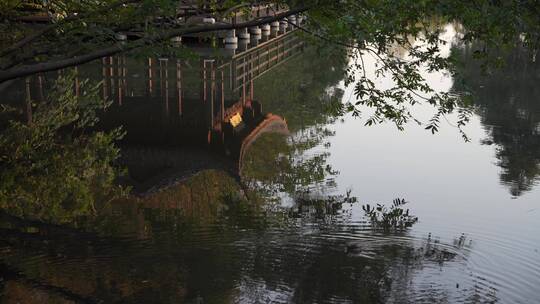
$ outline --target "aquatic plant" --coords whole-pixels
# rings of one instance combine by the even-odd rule
[[[300,217],[302,213],[312,214],[317,218],[323,219],[328,216],[338,215],[344,204],[353,204],[357,202],[357,198],[351,195],[351,190],[347,190],[345,194],[341,195],[332,195],[319,197],[308,194],[300,194],[295,199],[295,206],[288,213],[293,217]]]
[[[405,199],[396,198],[389,207],[378,203],[375,207],[368,204],[363,205],[362,207],[372,226],[386,230],[392,229],[395,230],[404,229],[410,227],[418,221],[417,217],[410,214],[409,209],[404,209],[403,206],[408,203]]]

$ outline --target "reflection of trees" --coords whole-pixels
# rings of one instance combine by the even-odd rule
[[[0,249],[0,276],[2,300],[38,303],[49,300],[61,303],[78,302],[133,303],[148,302],[171,303],[190,303],[200,298],[206,303],[260,303],[278,295],[282,301],[301,303],[351,302],[356,303],[382,303],[394,299],[414,298],[415,286],[410,286],[416,271],[432,266],[443,267],[464,257],[468,242],[464,236],[457,238],[453,245],[445,245],[432,238],[412,239],[403,232],[395,234],[382,234],[371,231],[368,224],[350,222],[345,206],[354,202],[350,197],[310,198],[297,198],[295,206],[290,209],[269,211],[241,197],[234,180],[222,172],[210,171],[201,173],[170,188],[127,202],[113,203],[99,221],[80,225],[93,232],[22,221],[11,218],[1,218]],[[470,295],[481,302],[485,295]],[[434,299],[444,299],[445,295],[433,294]]]
[[[310,154],[306,153],[306,147],[317,144],[322,139],[320,135],[312,138],[305,138],[297,145],[298,142],[294,139],[290,140],[279,134],[265,134],[254,143],[250,149],[245,160],[243,176],[256,190],[270,196],[283,192],[292,195],[308,191],[313,187],[332,185],[333,180],[327,180],[328,176],[337,174],[326,161],[329,153],[325,152]]]
[[[5,295],[2,300],[26,303],[41,303],[49,299],[62,303],[76,302],[135,303],[150,301],[161,303],[177,303],[196,298],[199,294],[212,303],[230,303],[232,295],[231,291],[240,274],[242,261],[232,259],[226,251],[227,244],[233,241],[239,229],[256,229],[265,223],[253,214],[257,207],[236,194],[239,190],[235,180],[218,171],[204,171],[172,187],[144,197],[112,203],[109,209],[104,209],[98,219],[79,223],[80,229],[76,229],[25,221],[5,215],[0,218],[0,283],[0,295]]]
[[[272,231],[254,240],[255,244],[245,259],[251,262],[246,265],[245,276],[249,277],[249,283],[246,282],[244,299],[246,303],[256,303],[262,301],[274,293],[279,293],[283,302],[306,303],[327,303],[332,302],[355,303],[416,303],[415,297],[431,298],[433,303],[452,303],[452,291],[438,289],[428,290],[422,289],[422,281],[415,283],[415,276],[426,268],[441,268],[463,262],[463,258],[466,254],[461,247],[441,244],[429,237],[425,239],[410,239],[404,235],[380,235],[366,230],[362,231],[359,226],[348,226],[338,222],[320,223],[314,226],[305,216],[298,220],[307,222],[293,224],[294,229],[283,229]],[[463,297],[475,296],[481,301],[486,295],[466,288],[459,291]],[[322,241],[320,235],[328,236]]]
[[[500,175],[501,183],[509,187],[511,194],[517,196],[526,191],[531,190],[538,178],[540,171],[540,91],[538,85],[540,78],[540,64],[532,60],[533,55],[521,47],[517,47],[510,51],[498,54],[505,64],[501,69],[493,69],[484,74],[474,58],[476,50],[481,48],[474,44],[470,46],[454,48],[453,52],[463,58],[463,64],[459,70],[459,75],[454,85],[454,91],[468,90],[472,92],[474,104],[478,106],[478,113],[489,137],[482,143],[489,144],[494,143],[498,146],[495,153],[502,171]]]
[[[337,174],[326,161],[329,155],[327,152],[321,151],[310,153],[311,149],[322,145],[328,137],[334,134],[327,128],[327,124],[334,118],[328,114],[327,107],[331,101],[342,97],[343,92],[335,86],[343,79],[347,65],[346,54],[343,50],[308,48],[301,56],[274,70],[270,76],[264,76],[256,82],[255,96],[263,105],[265,111],[275,113],[285,117],[289,128],[293,135],[288,138],[275,134],[268,134],[260,138],[250,149],[247,155],[243,176],[261,191],[272,195],[283,192],[293,196],[306,191],[311,191],[313,187],[319,188],[333,185],[333,181],[328,177]]]
[[[326,164],[327,152],[313,152],[315,147],[320,147],[332,133],[325,127],[333,118],[324,114],[325,101],[340,97],[341,91],[332,89],[343,76],[338,61],[332,62],[332,57],[322,56],[316,60],[309,59],[317,54],[314,49],[309,51],[293,65],[284,65],[279,72],[285,76],[262,80],[256,91],[266,111],[284,115],[293,134],[289,139],[279,134],[264,134],[252,145],[247,155],[242,174],[260,193],[272,197],[287,194],[293,198],[294,204],[288,209],[283,223],[279,227],[269,226],[262,235],[249,239],[253,244],[245,250],[243,259],[247,261],[243,271],[245,280],[240,292],[243,302],[254,303],[266,301],[277,294],[282,302],[309,303],[344,302],[361,303],[382,303],[392,299],[397,302],[414,297],[415,288],[411,284],[416,272],[429,265],[443,267],[446,263],[458,261],[465,255],[456,253],[461,250],[460,241],[454,246],[445,246],[430,238],[419,240],[409,238],[406,231],[382,235],[372,232],[369,223],[350,223],[350,208],[341,208],[346,204],[354,203],[349,197],[328,197],[314,191],[325,187],[329,176],[336,173]],[[441,290],[430,296],[443,302],[451,297]]]
[[[328,103],[334,99],[341,98],[343,92],[336,87],[345,76],[347,65],[346,51],[342,49],[333,47],[319,48],[312,47],[307,49],[299,56],[285,64],[276,68],[269,74],[265,75],[255,82],[255,98],[263,104],[264,111],[278,114],[286,118],[289,128],[293,132],[328,122],[334,118],[327,114]]]
[[[0,263],[16,274],[8,277],[3,274],[3,294],[22,296],[11,298],[28,303],[37,297],[45,298],[77,299],[113,302],[140,302],[142,298],[166,303],[195,299],[199,294],[209,302],[231,302],[232,292],[244,269],[243,261],[230,253],[230,244],[237,239],[240,230],[258,231],[267,225],[265,219],[256,213],[257,205],[247,204],[235,180],[222,173],[214,172],[202,172],[168,189],[140,198],[132,198],[125,202],[115,202],[108,208],[104,208],[98,218],[76,223],[81,231],[2,219],[1,250],[10,254],[2,255]],[[278,78],[288,85],[276,89],[273,83],[261,89],[264,96],[274,96],[269,101],[276,102],[275,114],[291,114],[288,123],[292,131],[303,129],[294,139],[296,144],[290,145],[288,139],[276,137],[279,144],[272,147],[288,149],[289,160],[323,141],[329,134],[322,126],[329,118],[322,113],[324,99],[339,97],[340,91],[327,89],[339,81],[345,64],[338,69],[317,65],[299,57],[297,61],[278,67],[278,73],[260,83]],[[303,185],[312,184],[313,180],[320,180],[329,170],[322,172],[313,169],[325,166],[325,155],[297,163],[283,162],[283,166],[290,166],[288,181],[283,184],[290,188],[300,179],[304,179]],[[313,73],[319,68],[328,69],[329,73]],[[35,288],[29,282],[35,282],[47,288]],[[276,217],[276,221],[283,220],[282,213]],[[310,51],[311,60],[318,55]],[[86,228],[93,232],[85,233]],[[260,101],[266,106],[265,99]],[[298,76],[301,71],[303,78]]]
[[[343,204],[352,203],[349,197],[319,197],[305,193],[311,187],[325,182],[334,172],[326,163],[327,153],[310,154],[305,152],[321,145],[332,133],[324,127],[331,118],[323,113],[325,99],[340,97],[340,91],[331,89],[340,79],[343,69],[338,57],[324,56],[322,60],[313,60],[320,54],[308,49],[306,56],[284,65],[261,88],[259,97],[266,111],[284,115],[294,136],[286,138],[278,134],[266,134],[258,139],[249,151],[245,175],[252,180],[257,191],[268,190],[272,196],[281,191],[294,196],[295,205],[287,210],[269,210],[253,203],[258,199],[247,202],[235,179],[220,171],[205,171],[190,177],[168,188],[146,196],[113,203],[97,220],[78,223],[79,230],[0,218],[0,294],[14,296],[8,300],[24,302],[70,301],[135,303],[141,302],[178,303],[202,298],[205,303],[264,302],[277,295],[296,303],[335,302],[379,303],[391,299],[404,299],[415,271],[430,264],[443,265],[461,258],[459,240],[454,247],[442,246],[431,240],[413,240],[404,234],[382,235],[369,231],[368,224],[350,222]],[[246,196],[258,198],[268,193],[247,192]]]

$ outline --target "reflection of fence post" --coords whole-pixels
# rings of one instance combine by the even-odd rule
[[[177,87],[178,107],[178,113],[180,117],[182,114],[182,82],[181,77],[182,79],[181,70],[181,63],[180,59],[177,59],[177,83],[176,81]]]
[[[121,56],[117,56],[117,83],[118,87],[117,90],[118,100],[118,104],[121,106],[123,103],[123,93],[124,89],[123,76],[122,78],[123,73],[122,62],[122,58]]]
[[[159,87],[160,93],[159,91],[160,96],[164,99],[166,95],[166,89],[167,83],[166,83],[167,63],[167,59],[165,58],[158,58],[159,66]]]
[[[246,62],[246,58],[244,55],[243,59],[242,72],[242,105],[245,106],[246,102],[246,68],[247,64]]]
[[[249,97],[252,102],[253,98],[253,94],[254,96],[253,89],[253,81],[254,75],[253,77],[254,69],[254,64],[253,53],[251,53],[250,56],[250,68],[249,66],[250,72],[250,97]]]
[[[221,84],[220,88],[221,92],[220,96],[221,98],[221,122],[223,123],[225,119],[225,94],[224,89],[225,91],[224,78],[224,72],[222,68],[220,73],[221,75]]]
[[[288,24],[287,18],[283,18],[283,19],[279,21],[279,34],[285,34],[287,32]]]
[[[280,62],[282,58],[281,59],[282,51],[283,41],[281,38],[276,44],[276,65]]]
[[[257,54],[256,53],[257,60],[257,76],[261,75],[260,74],[261,60],[261,54],[260,56],[261,51],[262,50],[258,49],[256,50]]]
[[[159,91],[161,91],[157,94],[161,93],[161,96],[163,96],[164,79],[163,74],[163,62],[162,58],[158,58],[159,68]]]
[[[213,128],[214,122],[214,104],[215,100],[216,84],[215,66],[215,62],[216,61],[212,60],[211,65],[211,98],[210,102],[211,108],[210,106],[211,112],[210,110],[211,116],[211,125]]]
[[[207,78],[206,73],[207,75],[206,66],[206,60],[203,59],[202,64],[201,73],[202,83],[201,94],[203,102],[205,105],[207,102],[207,95],[206,97],[207,91]]]
[[[278,36],[279,32],[280,25],[279,21],[274,21],[270,23],[271,28],[270,33],[270,37],[272,38],[276,38]]]
[[[267,62],[266,69],[268,70],[271,66],[271,58],[272,60],[271,51],[271,46],[270,44],[266,46],[267,52]]]
[[[215,60],[208,60],[204,59],[203,62],[203,99],[207,113],[208,127],[212,129],[214,122],[214,111],[215,89],[216,85],[215,84],[216,79],[215,78]],[[208,67],[210,67],[210,71],[208,71]],[[210,84],[207,83],[210,79]]]
[[[166,115],[168,116],[169,112],[169,94],[168,88],[169,90],[168,75],[168,58],[160,58],[159,60],[160,72],[160,85],[161,95],[164,99]]]
[[[250,101],[253,101],[254,97],[253,80],[250,80],[249,87],[250,85],[250,95],[249,97]]]
[[[74,67],[75,78],[74,80],[75,92],[75,96],[78,97],[80,96],[80,83],[78,75],[78,67]]]
[[[127,61],[126,56],[122,56],[123,65],[122,70],[123,85],[124,91],[124,96],[128,95],[127,94]]]
[[[32,122],[32,101],[31,94],[30,81],[30,77],[26,77],[25,81],[26,89],[26,109],[27,123],[29,126]]]
[[[214,70],[219,69],[218,73],[228,73],[230,83],[223,86],[231,89],[231,97],[241,105],[246,106],[248,102],[254,100],[254,79],[259,77],[271,69],[301,52],[304,45],[301,40],[291,34],[287,34],[265,44],[233,57],[227,64],[222,64],[219,68],[214,66]],[[208,88],[204,90],[206,92],[205,100],[209,100],[211,90]],[[206,85],[209,85],[210,73],[206,77]],[[220,96],[215,95],[216,102],[219,102]],[[214,123],[219,122],[219,117],[215,117]],[[219,109],[215,109],[214,115],[218,114]],[[208,62],[206,68],[206,73],[209,72]],[[218,87],[213,90],[221,90]],[[221,94],[225,95],[224,90]],[[218,80],[220,76],[217,74]],[[225,71],[226,68],[230,70]]]
[[[102,58],[102,68],[103,86],[103,99],[104,101],[108,99],[108,86],[107,71],[107,67],[106,58]]]
[[[233,75],[236,73],[233,73],[233,69],[235,65],[234,64],[235,60],[233,59],[229,65],[229,86],[231,91],[233,91],[235,87],[234,86],[234,82]]]
[[[259,42],[259,41],[262,37],[262,31],[258,26],[254,26],[249,28],[250,36],[250,43],[252,47],[257,46]]]
[[[149,95],[152,95],[153,93],[153,71],[152,58],[148,58],[148,91]]]
[[[109,68],[110,86],[111,84],[110,89],[111,94],[114,94],[115,90],[114,71],[114,59],[111,55],[108,59],[109,59]]]
[[[44,98],[43,83],[43,78],[42,74],[40,74],[36,77],[38,77],[38,82],[39,90],[40,100],[43,101],[44,101],[45,97]]]
[[[271,28],[270,24],[264,24],[260,26],[261,30],[261,42],[265,42],[268,41],[271,34]]]

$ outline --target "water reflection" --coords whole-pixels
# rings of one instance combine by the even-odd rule
[[[114,99],[116,105],[103,114],[102,129],[124,124],[128,134],[122,144],[123,162],[128,166],[131,180],[127,181],[140,189],[143,194],[107,204],[96,218],[80,219],[71,227],[40,224],[2,215],[0,222],[0,297],[6,303],[78,302],[83,303],[262,303],[491,303],[533,298],[522,289],[534,290],[535,274],[539,264],[531,248],[534,238],[513,242],[504,228],[501,234],[464,225],[470,219],[463,214],[453,215],[449,210],[466,213],[475,225],[487,226],[486,221],[504,227],[505,221],[481,217],[491,209],[470,203],[470,194],[453,191],[447,195],[435,185],[429,186],[417,181],[432,175],[417,173],[422,163],[405,172],[412,183],[393,182],[386,176],[398,162],[386,161],[381,151],[405,157],[409,163],[414,153],[396,153],[387,142],[400,142],[395,138],[375,135],[366,129],[352,128],[346,143],[375,144],[370,135],[384,142],[384,149],[371,156],[367,149],[355,150],[339,141],[330,142],[337,137],[335,118],[326,114],[324,106],[344,97],[340,85],[347,67],[346,52],[334,49],[298,48],[299,53],[288,52],[286,47],[267,44],[275,53],[238,53],[234,59],[208,56],[201,61],[172,58],[146,58],[142,63],[128,56],[115,57],[79,69],[79,73],[105,80],[103,94]],[[351,163],[372,162],[378,156],[387,163],[358,167],[370,178],[364,182],[352,177],[357,188],[380,188],[385,194],[394,196],[401,186],[435,189],[437,195],[410,193],[437,212],[427,217],[425,211],[412,229],[375,230],[354,198],[336,191],[338,173],[329,157],[342,151],[347,153],[347,166],[355,170]],[[39,77],[27,85],[33,99],[39,99]],[[482,117],[486,117],[494,98],[481,99]],[[453,181],[464,177],[449,172],[441,184],[446,188]],[[519,264],[505,267],[494,250]],[[465,205],[456,205],[455,193],[466,196]],[[430,150],[432,142],[415,142],[419,149]],[[463,234],[468,230],[486,232],[487,236]],[[493,123],[493,133],[507,125]],[[493,141],[502,147],[510,144],[498,139]],[[420,155],[418,163],[430,161]],[[15,93],[24,97],[26,89]],[[267,64],[272,57],[276,65]]]
[[[252,274],[246,261],[254,258],[259,250],[254,238],[270,230],[272,239],[281,228],[289,225],[292,233],[296,226],[288,223],[290,212],[262,203],[269,198],[256,189],[246,188],[241,180],[256,180],[259,176],[243,165],[244,159],[273,162],[273,153],[264,159],[266,138],[278,138],[272,145],[290,152],[286,163],[297,162],[286,172],[307,179],[310,171],[292,157],[318,145],[329,134],[321,125],[329,121],[321,110],[321,101],[336,94],[319,94],[338,83],[345,67],[343,56],[338,61],[340,70],[332,74],[332,80],[321,76],[313,80],[300,78],[312,74],[317,67],[311,60],[320,54],[311,49],[308,60],[296,56],[302,49],[302,42],[295,36],[289,35],[230,58],[204,58],[199,61],[164,58],[150,58],[143,62],[124,56],[104,58],[100,63],[77,68],[81,77],[103,80],[103,98],[113,98],[115,105],[102,115],[100,128],[108,129],[123,125],[128,134],[122,143],[122,162],[128,166],[131,184],[145,191],[146,195],[113,202],[101,209],[98,218],[79,219],[73,228],[23,221],[4,214],[1,221],[2,279],[2,298],[7,302],[145,302],[150,300],[160,302],[233,302],[245,297],[255,300],[254,295],[246,294],[241,284]],[[312,94],[292,98],[300,107],[312,106],[308,111],[298,111],[297,105],[286,112],[295,131],[306,130],[302,135],[294,139],[294,148],[289,147],[287,120],[268,111],[263,112],[262,103],[254,98],[255,85],[261,88],[259,92],[295,92],[299,89]],[[25,100],[39,101],[47,89],[45,78],[55,75],[41,75],[26,82]],[[276,88],[272,80],[290,73],[295,83],[284,83]],[[10,98],[16,102],[22,97],[19,90],[12,90]],[[324,158],[316,157],[317,166],[325,167]],[[286,182],[291,187],[298,181],[297,177]],[[291,114],[301,114],[302,122],[297,121]],[[282,67],[278,66],[292,58],[293,62]],[[164,184],[175,184],[170,188],[161,189]],[[278,99],[278,107],[288,107]],[[307,187],[312,180],[305,180],[302,184]],[[25,110],[30,117],[32,107]],[[324,173],[316,179],[324,180]],[[266,74],[271,69],[275,75]]]
[[[275,302],[316,303],[340,302],[377,303],[401,299],[405,295],[413,302],[421,302],[426,293],[417,296],[408,285],[418,269],[443,267],[447,263],[459,263],[466,254],[466,239],[460,238],[455,245],[442,245],[429,236],[424,239],[412,239],[405,233],[391,236],[373,233],[367,223],[352,220],[340,205],[350,202],[336,198],[326,208],[319,208],[316,217],[307,206],[315,203],[304,201],[294,208],[294,217],[275,211],[262,210],[238,197],[216,196],[235,182],[224,183],[225,177],[216,172],[206,172],[198,175],[194,181],[180,186],[190,191],[171,189],[141,200],[142,206],[129,202],[115,205],[108,216],[111,226],[101,222],[98,228],[101,232],[82,232],[54,226],[24,222],[6,216],[2,220],[2,294],[7,303],[15,302],[34,303],[45,301],[93,303],[102,302],[136,303],[154,301],[165,303],[191,302],[218,303],[240,302],[245,303]],[[188,193],[197,198],[190,204],[176,205],[186,200],[183,193]],[[433,299],[440,299],[439,289],[433,289]],[[314,204],[327,204],[321,200]],[[172,207],[167,202],[176,202]]]
[[[228,82],[218,62],[205,59],[199,72],[187,72],[188,62],[176,62],[171,73],[171,59],[148,60],[146,80],[125,57],[108,58],[100,64],[105,76],[103,95],[115,98],[115,106],[103,115],[102,129],[124,125],[128,135],[122,144],[123,162],[128,165],[132,179],[156,184],[155,177],[168,170],[182,177],[171,187],[147,191],[145,196],[114,202],[101,210],[97,218],[77,221],[77,229],[22,221],[5,215],[2,220],[2,295],[6,302],[148,302],[257,303],[263,301],[313,303],[351,301],[383,302],[392,291],[401,289],[393,280],[394,272],[405,266],[398,257],[407,256],[414,252],[414,241],[405,237],[397,243],[372,232],[369,224],[352,219],[350,205],[355,202],[349,198],[319,196],[334,186],[331,176],[337,173],[327,164],[328,152],[318,149],[333,133],[325,126],[334,120],[323,112],[324,105],[333,99],[342,97],[342,92],[336,88],[346,69],[345,53],[334,52],[325,60],[320,60],[321,53],[312,49],[283,66],[272,69],[272,73],[247,81],[234,76]],[[268,120],[274,111],[281,114],[294,135],[289,138],[283,136],[280,120]],[[242,113],[243,128],[235,129],[233,116]],[[288,207],[272,203],[272,199],[284,194]],[[245,66],[245,60],[228,65]],[[91,67],[78,70],[91,74]],[[256,85],[260,98],[253,98]],[[190,99],[189,88],[197,88]],[[264,61],[264,54],[253,57]],[[171,95],[179,99],[171,103]],[[321,68],[329,73],[317,73]]]
[[[299,60],[292,66],[277,67],[272,73],[261,78],[261,84],[255,92],[255,98],[263,103],[265,108],[274,113],[278,113],[286,119],[291,135],[287,138],[276,135],[266,135],[253,145],[245,160],[244,171],[245,180],[252,187],[256,187],[258,192],[267,193],[267,198],[285,194],[291,199],[302,197],[307,193],[329,195],[335,188],[335,177],[338,173],[328,161],[329,155],[329,140],[335,133],[328,128],[337,118],[328,114],[328,108],[331,103],[343,97],[343,92],[339,87],[347,66],[345,50],[333,48],[316,49],[312,48],[303,53],[303,60]]]
[[[533,59],[533,54],[522,47],[518,47],[497,55],[506,64],[501,68],[491,69],[486,73],[474,58],[474,51],[480,49],[479,44],[453,48],[453,52],[461,57],[465,63],[459,68],[459,76],[463,79],[456,79],[453,89],[471,91],[474,105],[478,106],[478,113],[487,133],[487,138],[483,139],[482,143],[488,145],[497,144],[496,152],[497,164],[501,169],[500,177],[501,183],[509,188],[510,193],[514,196],[519,196],[530,190],[537,184],[540,171],[540,102],[540,93],[538,86],[540,64]]]

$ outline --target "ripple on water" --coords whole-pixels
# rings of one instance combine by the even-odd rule
[[[251,226],[239,222],[223,221],[204,223],[192,227],[189,233],[180,229],[173,230],[168,226],[155,226],[143,237],[133,234],[111,239],[88,238],[72,239],[63,236],[58,242],[69,245],[55,247],[54,243],[35,252],[22,250],[15,252],[2,251],[4,259],[25,264],[30,267],[45,264],[67,274],[74,272],[90,273],[122,265],[147,280],[143,270],[152,265],[166,264],[168,269],[182,269],[188,274],[204,271],[196,276],[220,282],[230,278],[220,276],[231,275],[232,287],[235,291],[235,301],[239,303],[254,303],[267,302],[284,303],[297,301],[301,295],[305,302],[345,303],[360,299],[375,299],[365,296],[375,289],[377,296],[389,303],[490,303],[496,301],[507,303],[528,303],[537,296],[540,280],[540,254],[534,251],[536,244],[518,239],[514,235],[461,227],[467,234],[460,232],[460,227],[439,227],[445,236],[455,234],[455,238],[439,237],[420,226],[411,230],[386,232],[374,229],[364,220],[338,215],[330,220],[304,217],[277,224],[266,219],[264,215],[255,215]],[[204,286],[199,286],[187,276],[186,281],[177,283],[204,290]],[[127,280],[119,285],[128,288]]]
[[[396,303],[402,303],[404,295],[409,303],[430,303],[444,301],[455,303],[467,303],[503,301],[525,303],[532,298],[522,293],[523,289],[538,290],[539,263],[531,244],[509,237],[490,235],[489,233],[457,234],[457,238],[448,240],[415,231],[411,233],[386,233],[374,231],[364,221],[349,221],[330,226],[312,224],[301,226],[305,230],[300,229],[296,226],[274,230],[257,239],[255,247],[265,253],[265,261],[273,270],[301,279],[307,275],[300,265],[286,269],[286,261],[296,257],[296,262],[309,264],[314,260],[319,260],[325,255],[344,260],[384,261],[390,264],[386,269],[397,283],[390,292],[394,297]],[[514,265],[501,265],[499,261],[502,255],[511,260]],[[237,243],[236,247],[253,246],[253,239]],[[343,302],[347,300],[333,295],[326,302]],[[408,273],[408,279],[401,283],[398,278],[398,273]],[[361,263],[352,262],[352,269]]]

